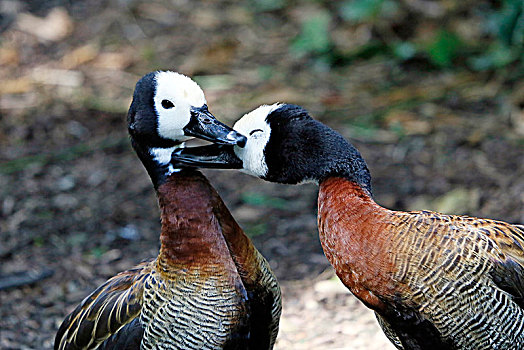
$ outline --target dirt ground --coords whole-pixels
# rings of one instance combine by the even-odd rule
[[[146,172],[129,145],[124,121],[134,85],[141,75],[155,69],[173,69],[194,76],[204,88],[211,112],[228,124],[260,104],[280,101],[301,104],[315,117],[339,131],[359,148],[371,169],[376,202],[396,210],[427,209],[499,219],[514,223],[524,223],[524,82],[509,69],[493,72],[474,72],[459,66],[436,70],[421,59],[401,63],[384,56],[360,57],[328,68],[321,60],[295,54],[288,48],[300,31],[300,22],[326,5],[322,2],[298,2],[272,10],[260,10],[254,4],[276,4],[280,1],[250,1],[244,5],[234,1],[159,0],[151,2],[129,1],[6,1],[0,5],[0,288],[0,349],[50,349],[59,323],[91,290],[114,274],[158,253],[159,215],[155,195]],[[365,308],[338,282],[320,247],[316,223],[316,186],[288,186],[273,184],[233,171],[205,171],[238,221],[270,263],[283,288],[283,315],[276,349],[393,349],[379,328],[372,312]],[[365,37],[359,28],[332,23],[334,45],[348,45]],[[4,284],[29,277],[38,282],[10,288]],[[428,25],[439,20],[433,16]]]

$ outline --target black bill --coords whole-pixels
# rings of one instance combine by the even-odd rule
[[[243,162],[234,154],[233,146],[229,145],[222,145],[214,144],[212,145],[198,147],[184,148],[177,149],[172,155],[171,162],[174,166],[176,166],[207,168],[232,169],[241,169],[243,166]]]
[[[243,148],[246,144],[247,138],[226,125],[218,121],[208,110],[207,105],[205,105],[199,108],[191,108],[191,118],[189,123],[183,130],[186,136],[191,136],[195,137],[216,143],[231,145],[236,145]]]

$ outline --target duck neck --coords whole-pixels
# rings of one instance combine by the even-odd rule
[[[383,208],[374,202],[368,191],[364,189],[356,182],[340,177],[331,177],[326,179],[319,184],[318,205],[319,236],[327,257],[337,271],[356,270],[360,271],[361,265],[371,266],[373,262],[364,262],[370,256],[364,254],[371,242],[376,246],[384,234],[380,235],[374,234],[377,215],[383,212]],[[342,262],[349,265],[342,267]]]
[[[373,200],[369,191],[359,183],[346,177],[336,175],[328,177],[319,183],[319,211],[324,211],[325,208],[320,205],[327,204],[326,208],[334,209],[332,207],[332,203],[340,203],[340,205],[345,207],[340,209],[336,211],[345,215],[357,213],[359,217],[364,213],[371,213],[377,209],[384,209]]]
[[[161,214],[161,233],[160,238],[161,246],[158,258],[158,264],[165,273],[174,268],[188,268],[206,265],[211,266],[218,265],[225,267],[231,265],[227,245],[222,234],[220,223],[215,214],[214,205],[214,191],[207,180],[200,172],[192,170],[184,170],[170,174],[157,188],[157,193]]]
[[[355,184],[370,196],[372,196],[371,181],[371,176],[369,170],[365,161],[358,150],[353,145],[332,129],[326,127],[324,141],[320,143],[321,153],[319,156],[318,172],[317,176],[319,184],[329,178],[338,177],[345,179]]]
[[[171,174],[180,170],[173,167],[170,163],[172,154],[175,149],[183,146],[183,143],[171,143],[165,147],[156,148],[147,146],[137,142],[132,137],[131,139],[132,145],[138,156],[142,162],[152,181],[155,189],[158,189],[159,186],[165,183],[167,179]]]
[[[331,177],[340,177],[356,183],[371,195],[371,177],[365,161],[360,154],[358,150],[336,131],[317,121],[311,119],[302,121],[300,125],[292,130],[276,128],[272,131],[272,135],[265,149],[265,158],[268,170],[264,178],[270,181],[291,184],[311,181],[319,183]]]
[[[367,197],[372,201],[371,177],[366,163],[356,148],[351,145],[347,149],[340,153],[340,158],[333,158],[326,160],[324,168],[320,168],[320,173],[318,177],[319,186],[321,183],[330,182],[326,180],[336,178],[340,178],[345,180],[345,182],[350,183],[354,186],[355,192],[360,192],[360,197]]]
[[[339,136],[338,142],[331,142],[327,145],[323,145],[321,152],[315,155],[316,162],[311,162],[312,167],[310,170],[313,178],[320,184],[331,178],[341,178],[353,184],[371,198],[372,197],[371,178],[369,170],[365,161],[357,149],[351,144]],[[338,138],[332,138],[335,140]]]
[[[369,307],[375,310],[380,310],[384,308],[384,303],[373,293],[378,291],[380,295],[387,295],[392,291],[386,290],[391,284],[387,277],[392,275],[392,266],[390,262],[388,253],[391,243],[387,226],[391,221],[391,212],[375,203],[371,197],[369,192],[356,183],[345,178],[335,177],[330,177],[320,183],[318,202],[318,216],[319,236],[325,254],[341,280],[355,295]]]

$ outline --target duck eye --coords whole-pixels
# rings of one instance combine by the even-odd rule
[[[169,109],[175,107],[173,103],[170,101],[165,99],[163,100],[162,100],[161,104],[164,109]]]
[[[249,134],[250,136],[257,132],[263,132],[263,130],[261,129],[255,129],[251,131],[250,132]]]

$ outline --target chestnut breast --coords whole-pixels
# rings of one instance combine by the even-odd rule
[[[318,220],[320,239],[326,256],[335,269],[338,276],[347,287],[362,301],[372,309],[379,310],[385,307],[383,303],[377,296],[394,296],[396,286],[392,278],[395,268],[389,247],[392,239],[388,231],[391,221],[391,212],[379,206],[374,202],[366,191],[356,184],[348,180],[340,178],[329,178],[320,184],[318,203]]]
[[[228,249],[221,224],[216,214],[216,201],[221,201],[217,194],[204,176],[198,171],[183,171],[172,174],[164,184],[160,185],[157,191],[161,214],[162,226],[160,239],[161,245],[158,264],[161,269],[175,270],[180,269],[201,269],[202,272],[220,270],[233,274],[237,274],[236,268]]]

